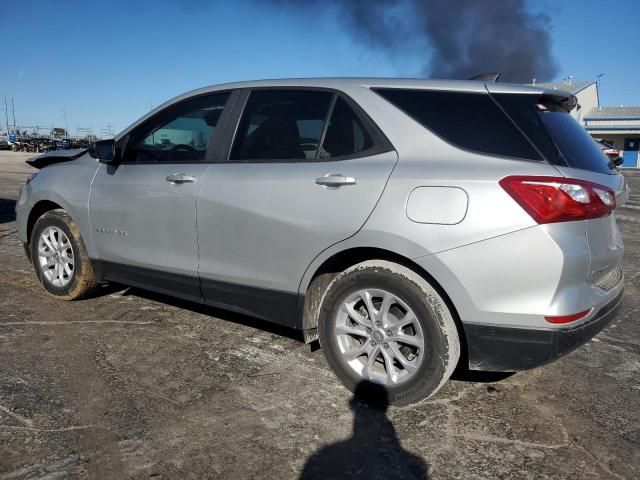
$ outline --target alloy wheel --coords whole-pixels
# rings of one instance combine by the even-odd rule
[[[40,235],[38,242],[38,260],[43,275],[48,282],[54,286],[63,288],[69,284],[73,278],[74,266],[74,256],[72,246],[69,239],[61,229],[53,226],[49,226],[44,229]]]
[[[343,302],[335,318],[335,336],[343,359],[356,374],[363,379],[386,385],[392,385],[406,382],[416,373],[423,359],[425,342],[422,328],[415,314],[407,304],[397,296],[387,291],[379,289],[362,289],[348,296]]]

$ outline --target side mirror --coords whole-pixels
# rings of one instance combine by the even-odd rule
[[[98,159],[101,163],[112,164],[117,162],[116,147],[115,140],[111,139],[106,140],[96,141],[90,148],[89,152],[92,157]]]

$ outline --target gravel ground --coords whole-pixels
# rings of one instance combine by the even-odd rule
[[[623,309],[615,323],[582,348],[552,365],[494,381],[489,375],[450,381],[433,399],[410,407],[378,411],[356,403],[328,369],[320,350],[312,351],[295,332],[263,324],[249,318],[124,287],[110,286],[90,300],[62,303],[44,295],[15,235],[14,205],[18,189],[32,170],[22,162],[28,155],[0,152],[0,437],[0,480],[20,479],[97,478],[235,479],[342,478],[348,473],[369,478],[418,478],[425,475],[435,479],[526,478],[640,478],[640,295],[640,195],[618,215],[625,242],[626,291]],[[628,182],[640,193],[640,176],[628,173]]]

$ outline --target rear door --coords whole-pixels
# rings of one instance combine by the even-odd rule
[[[218,93],[185,100],[159,113],[140,125],[118,144],[123,150],[121,163],[114,165],[101,165],[93,181],[89,202],[90,217],[92,232],[104,275],[108,279],[155,290],[194,300],[202,300],[197,275],[198,256],[197,251],[196,210],[197,193],[220,136],[218,126],[226,104],[230,101],[231,93]]]
[[[218,163],[211,166],[202,184],[198,200],[198,240],[200,255],[199,268],[202,290],[208,304],[227,306],[282,324],[292,325],[300,280],[311,261],[326,248],[356,233],[364,223],[373,209],[397,160],[395,151],[370,119],[349,99],[332,91],[301,89],[258,89],[244,92],[244,98],[238,101],[237,127]]]

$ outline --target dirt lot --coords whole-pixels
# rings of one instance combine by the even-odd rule
[[[487,377],[450,381],[433,399],[411,407],[380,412],[354,402],[328,369],[321,352],[303,344],[297,334],[244,317],[131,289],[110,286],[94,299],[63,304],[44,295],[15,235],[15,197],[31,169],[22,162],[28,156],[0,151],[0,443],[0,480],[78,478],[154,478],[183,479],[312,478],[320,471],[324,479],[367,474],[367,478],[413,478],[412,473],[427,472],[430,478],[640,478],[640,206],[640,196],[634,199],[637,207],[620,211],[620,225],[626,245],[626,291],[624,305],[617,321],[590,343],[555,364],[493,382]],[[629,183],[640,193],[640,176],[628,175]]]

